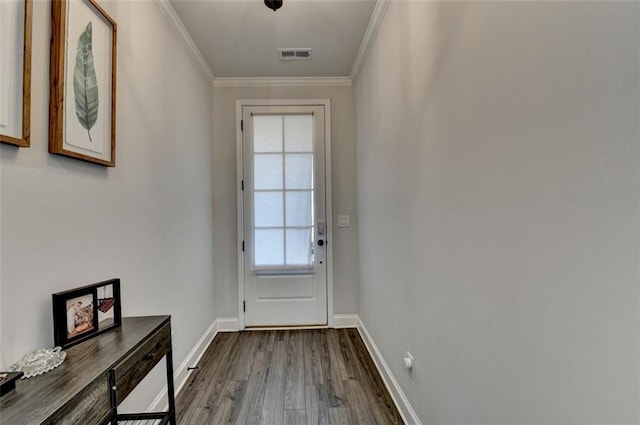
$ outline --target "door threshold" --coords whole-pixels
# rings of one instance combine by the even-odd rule
[[[327,329],[329,325],[325,324],[312,324],[310,325],[291,325],[269,326],[247,326],[241,330],[250,331],[254,331],[275,330],[294,330],[317,329]]]

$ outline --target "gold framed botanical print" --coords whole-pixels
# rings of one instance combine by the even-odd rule
[[[52,41],[51,46],[49,152],[79,159],[107,166],[115,166],[116,84],[116,63],[117,25],[95,0],[52,0]]]

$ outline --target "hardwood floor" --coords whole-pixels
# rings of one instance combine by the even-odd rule
[[[255,425],[362,425],[404,424],[356,329],[320,329],[316,330],[249,331],[234,333],[221,333],[216,336],[177,398],[178,425],[217,425],[222,424]]]

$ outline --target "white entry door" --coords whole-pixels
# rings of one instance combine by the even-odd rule
[[[327,325],[327,276],[325,190],[325,125],[324,106],[242,106],[243,185],[244,291],[245,326]]]

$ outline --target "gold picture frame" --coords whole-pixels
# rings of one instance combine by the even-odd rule
[[[3,16],[7,21],[0,24],[0,39],[9,40],[16,39],[4,46],[10,51],[1,53],[3,57],[3,68],[1,73],[3,81],[0,81],[0,92],[4,87],[8,92],[0,95],[0,100],[8,104],[0,104],[0,142],[20,147],[30,147],[31,77],[32,16],[33,5],[32,0],[23,0],[16,2],[2,2]]]
[[[116,130],[116,88],[117,24],[95,0],[52,0],[52,33],[50,65],[50,85],[49,152],[111,167],[115,166]]]

